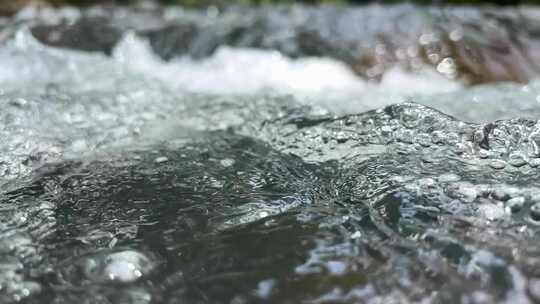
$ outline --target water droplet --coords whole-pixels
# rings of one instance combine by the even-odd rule
[[[276,282],[276,281],[272,279],[268,279],[260,282],[259,281],[257,289],[254,293],[260,298],[264,299],[268,299],[270,296]]]
[[[84,272],[87,278],[97,282],[110,281],[115,281],[125,283],[136,281],[153,270],[158,265],[146,255],[141,252],[133,250],[124,250],[126,251],[111,252],[101,252],[84,259]]]
[[[539,166],[540,166],[540,158],[534,158],[529,160],[529,165],[534,168],[535,168]]]
[[[166,157],[159,157],[155,159],[154,162],[157,163],[163,163],[168,161],[169,159]]]
[[[501,160],[493,160],[489,162],[489,166],[493,168],[494,169],[504,169],[506,166],[506,162],[505,162]]]
[[[513,166],[516,167],[520,167],[526,164],[527,164],[527,162],[525,158],[525,156],[520,153],[514,153],[509,155],[508,163]]]
[[[477,189],[473,184],[466,182],[457,182],[448,186],[448,195],[452,197],[468,203],[473,202],[477,197],[479,193],[478,193]]]
[[[328,270],[331,275],[333,275],[337,276],[345,274],[347,269],[347,265],[344,262],[340,261],[329,261],[325,263]]]
[[[478,208],[479,214],[484,217],[491,221],[505,218],[507,214],[506,214],[504,209],[502,205],[500,204],[495,204],[491,202],[487,201],[478,206]]]
[[[351,239],[357,239],[362,237],[362,233],[360,231],[356,231],[351,235]]]
[[[449,36],[450,40],[454,41],[458,41],[462,39],[463,37],[463,29],[459,28],[461,29],[457,29],[450,32]]]
[[[227,159],[222,159],[220,162],[220,164],[224,167],[229,167],[233,165],[234,165],[235,161],[234,159],[226,158]]]
[[[445,183],[448,182],[453,182],[458,181],[461,179],[460,176],[457,175],[452,173],[445,173],[447,174],[443,174],[438,177],[438,181],[441,182]]]

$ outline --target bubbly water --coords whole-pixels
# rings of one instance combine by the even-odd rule
[[[36,40],[25,24],[7,28],[11,33],[0,49],[0,303],[59,303],[535,303],[540,301],[540,129],[539,116],[540,83],[493,83],[467,88],[464,81],[426,67],[409,71],[398,65],[387,69],[377,83],[361,77],[340,60],[312,56],[292,58],[279,51],[221,46],[209,57],[180,56],[165,61],[153,51],[149,41],[133,32],[126,32],[108,55],[46,46]],[[67,9],[62,14],[76,20],[80,12]]]

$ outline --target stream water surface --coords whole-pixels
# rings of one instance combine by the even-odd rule
[[[0,303],[421,303],[536,303],[540,301],[540,90],[537,55],[540,10],[533,8],[437,8],[408,6],[326,7],[248,7],[191,11],[173,7],[28,9],[0,21]]]

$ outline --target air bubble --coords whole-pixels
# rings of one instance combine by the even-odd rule
[[[101,252],[85,258],[83,262],[83,268],[85,276],[89,279],[97,282],[114,281],[123,283],[127,283],[135,281],[154,270],[157,265],[156,262],[143,253],[135,250],[124,250],[126,251],[110,252]]]
[[[169,159],[166,157],[159,157],[155,159],[154,162],[157,163],[163,163],[168,161]]]
[[[506,162],[505,162],[501,160],[493,160],[489,162],[489,166],[494,169],[504,169],[506,166]]]
[[[516,153],[518,154],[510,154],[508,161],[509,164],[515,167],[520,167],[526,164],[527,164],[526,158],[522,154]]]

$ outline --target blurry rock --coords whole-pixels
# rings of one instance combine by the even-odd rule
[[[387,7],[382,11],[380,6],[346,7],[321,6],[313,7],[295,5],[289,7],[277,6],[248,7],[232,6],[203,10],[186,10],[179,8],[141,7],[123,8],[95,7],[82,10],[80,18],[75,22],[62,22],[51,25],[46,13],[31,21],[33,34],[41,41],[50,45],[110,53],[111,49],[124,33],[132,30],[149,39],[152,46],[161,57],[168,59],[185,54],[200,58],[211,55],[220,45],[274,49],[292,57],[309,56],[323,56],[335,58],[347,63],[356,73],[369,79],[380,79],[387,70],[397,65],[414,70],[431,66],[443,75],[451,79],[458,78],[470,84],[504,80],[524,82],[540,74],[540,67],[536,64],[539,45],[537,19],[534,8],[502,8],[421,7],[406,5]]]
[[[42,7],[47,5],[45,1],[39,0],[10,0],[8,1],[3,1],[0,5],[0,15],[11,15],[15,13],[21,9],[27,6],[29,6]]]
[[[103,17],[87,17],[85,16],[76,21],[74,24],[44,25],[37,25],[32,28],[32,32],[35,37],[48,45],[66,47],[88,51],[101,51],[109,54],[114,46],[122,35],[121,31],[110,24],[109,20]]]

